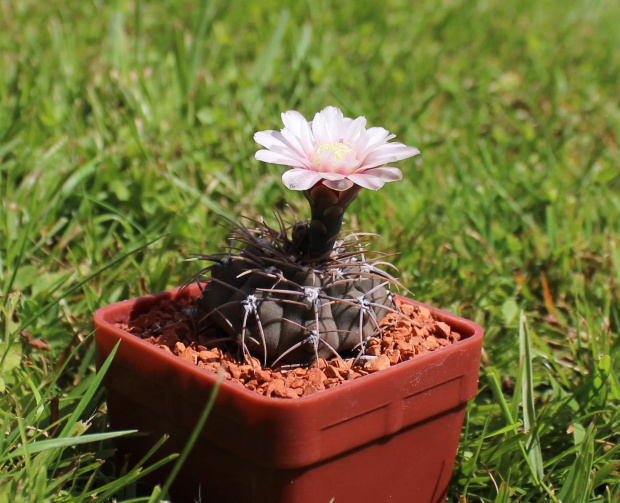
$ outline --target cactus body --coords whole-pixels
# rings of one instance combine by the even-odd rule
[[[298,241],[303,240],[307,224],[297,224],[288,229],[283,224],[278,232],[262,222],[256,230],[239,226],[234,235],[234,243],[242,243],[243,247],[221,257],[205,256],[215,263],[204,270],[203,274],[209,272],[211,276],[195,306],[194,313],[199,329],[206,330],[215,326],[232,340],[242,352],[256,357],[265,364],[285,363],[294,364],[307,364],[319,357],[328,358],[363,348],[365,341],[379,330],[378,322],[390,311],[394,311],[392,298],[387,287],[396,281],[389,275],[363,260],[366,254],[359,238],[347,244],[337,244],[329,256],[318,259],[305,256],[299,252]],[[290,241],[287,235],[289,230],[293,237]]]

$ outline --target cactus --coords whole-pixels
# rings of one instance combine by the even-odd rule
[[[385,254],[368,252],[366,234],[352,234],[338,241],[344,213],[363,187],[378,190],[387,181],[401,179],[400,170],[385,164],[419,154],[417,149],[398,143],[387,143],[392,137],[384,128],[365,129],[365,118],[347,119],[337,108],[329,107],[315,115],[314,122],[308,123],[298,112],[290,111],[281,116],[286,127],[280,132],[264,131],[255,134],[255,140],[268,149],[257,151],[256,159],[294,167],[283,175],[284,185],[293,190],[301,190],[310,204],[311,221],[287,224],[278,216],[279,228],[275,229],[263,222],[253,221],[253,228],[240,223],[234,224],[230,247],[224,254],[197,256],[213,263],[195,275],[198,282],[208,280],[192,311],[199,332],[204,334],[221,333],[211,341],[227,342],[237,349],[241,360],[256,356],[264,365],[309,364],[321,358],[340,357],[351,354],[358,358],[364,351],[366,341],[380,330],[379,321],[389,312],[399,312],[389,288],[400,285],[392,276],[377,267],[385,264]]]
[[[201,332],[216,328],[223,332],[245,357],[251,355],[260,359],[264,365],[283,363],[303,364],[312,362],[320,357],[329,358],[357,351],[358,356],[364,350],[367,339],[379,332],[379,321],[389,312],[396,312],[397,308],[389,288],[398,283],[393,277],[377,267],[383,263],[378,255],[367,251],[365,245],[366,237],[354,234],[335,244],[332,252],[317,259],[306,256],[299,251],[298,239],[306,233],[309,226],[306,222],[287,226],[280,220],[280,229],[276,230],[261,222],[251,229],[240,224],[234,233],[229,251],[221,255],[208,255],[198,257],[214,262],[199,273],[198,279],[209,279],[194,307],[194,317]],[[369,255],[378,260],[368,261]]]

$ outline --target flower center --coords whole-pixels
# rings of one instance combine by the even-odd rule
[[[321,142],[316,145],[312,154],[311,161],[319,172],[325,171],[322,168],[322,158],[325,153],[330,152],[332,160],[340,161],[348,157],[349,154],[354,152],[352,148],[345,144],[336,142]],[[332,172],[334,167],[332,163]]]

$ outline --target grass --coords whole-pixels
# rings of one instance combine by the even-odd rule
[[[105,406],[93,360],[91,313],[101,305],[180,284],[194,272],[183,260],[192,252],[210,252],[226,238],[217,214],[271,217],[273,208],[307,214],[303,197],[282,187],[279,168],[254,161],[253,131],[279,127],[279,112],[296,108],[308,117],[330,103],[350,116],[365,115],[371,125],[383,125],[423,152],[418,162],[401,162],[406,178],[375,193],[363,192],[349,210],[348,227],[381,234],[376,248],[396,252],[402,281],[419,299],[471,318],[487,328],[479,393],[469,406],[448,501],[473,502],[619,502],[620,360],[620,111],[617,98],[620,69],[619,3],[610,0],[474,1],[302,2],[185,2],[0,0],[0,307],[0,502],[133,501],[142,471],[116,472],[109,443],[106,428]]]

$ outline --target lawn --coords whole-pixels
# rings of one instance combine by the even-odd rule
[[[220,215],[273,218],[273,208],[307,217],[305,199],[281,185],[282,167],[255,161],[254,131],[280,128],[280,112],[294,108],[309,118],[326,105],[339,106],[347,116],[365,115],[370,125],[387,127],[401,142],[419,147],[421,156],[399,163],[405,178],[376,192],[364,191],[349,209],[346,228],[377,233],[374,248],[400,253],[394,260],[401,282],[421,300],[478,321],[486,330],[479,394],[469,405],[451,488],[450,502],[620,502],[620,145],[620,3],[612,0],[485,1],[447,0],[361,2],[297,1],[72,1],[0,0],[0,503],[24,502],[149,501],[135,498],[139,470],[123,472],[114,466],[103,395],[93,361],[92,312],[104,304],[178,285],[196,272],[195,264],[183,261],[193,253],[215,253],[227,237]]]

